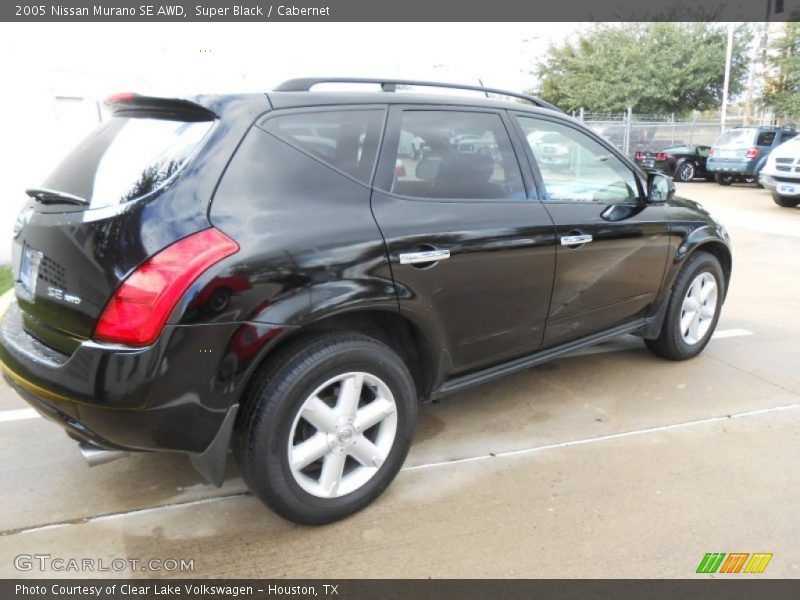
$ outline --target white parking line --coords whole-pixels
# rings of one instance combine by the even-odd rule
[[[722,339],[727,338],[753,335],[753,332],[745,329],[730,329],[728,330],[718,330],[712,335],[712,339]]]
[[[31,408],[26,408],[22,409],[0,411],[0,422],[13,421],[36,418],[41,416],[37,411]]]

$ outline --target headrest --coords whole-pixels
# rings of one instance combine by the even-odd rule
[[[474,184],[483,183],[489,180],[494,170],[494,161],[490,156],[479,154],[468,154],[454,153],[439,159],[423,159],[417,166],[415,171],[417,178],[429,181],[439,181],[456,182],[464,184]]]

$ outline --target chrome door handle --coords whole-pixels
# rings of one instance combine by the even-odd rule
[[[566,246],[582,245],[593,241],[593,236],[589,234],[583,234],[579,235],[575,235],[563,236],[560,239],[561,245]]]
[[[446,249],[436,249],[434,250],[429,250],[399,254],[399,260],[400,264],[412,264],[429,263],[447,259],[450,257],[450,251]]]

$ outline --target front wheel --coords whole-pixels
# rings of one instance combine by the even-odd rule
[[[670,298],[666,316],[659,337],[653,340],[645,340],[647,347],[657,355],[672,360],[683,360],[694,357],[702,351],[710,339],[717,324],[725,291],[724,287],[725,283],[720,263],[713,255],[700,251],[690,256],[677,278]]]
[[[246,394],[242,416],[237,423],[235,451],[244,479],[255,495],[284,518],[302,524],[325,524],[344,518],[363,508],[379,496],[396,476],[408,452],[415,428],[417,403],[413,381],[405,365],[398,355],[382,343],[360,334],[330,333],[300,340],[289,346],[277,356],[268,358],[266,368],[256,379]]]
[[[795,197],[783,196],[777,193],[778,192],[773,192],[772,195],[773,201],[779,206],[787,208],[792,208],[797,207],[800,203],[800,198]]]

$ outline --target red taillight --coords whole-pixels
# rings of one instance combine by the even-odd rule
[[[636,160],[640,160],[644,158],[645,157],[645,153],[640,151],[636,151],[638,152],[635,152],[634,157]]]
[[[715,156],[715,152],[713,149],[709,151],[709,157],[711,157]]]
[[[665,161],[669,159],[669,155],[666,153],[657,153],[656,156],[656,160],[661,161]]]
[[[137,95],[131,92],[123,92],[114,94],[113,94],[105,98],[104,101],[105,104],[113,104],[119,102],[123,102],[131,100]]]
[[[760,155],[760,151],[758,147],[753,147],[749,149],[748,149],[745,156],[748,158],[753,159],[751,158],[756,158]]]
[[[216,229],[210,228],[184,238],[162,250],[139,267],[122,283],[106,306],[95,329],[94,340],[137,346],[149,345],[158,337],[171,313],[184,294],[200,275],[214,264],[238,251],[239,245]]]
[[[404,165],[402,164],[397,164],[395,167],[394,172],[395,176],[400,177],[405,177],[406,175],[406,170]]]

